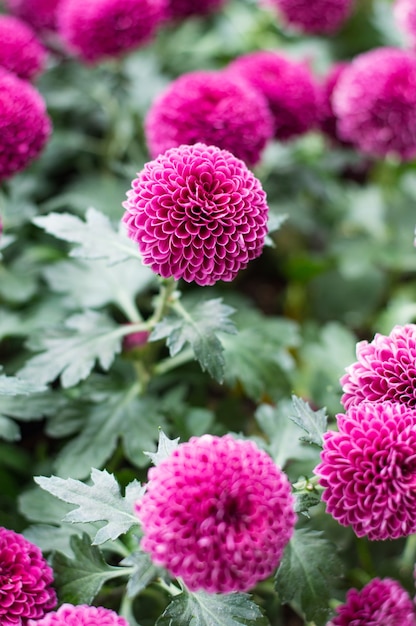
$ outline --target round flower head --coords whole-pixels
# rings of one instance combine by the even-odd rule
[[[155,102],[149,111],[145,121],[145,134],[150,153],[153,158],[170,148],[185,144],[201,142],[228,150],[251,166],[260,160],[262,150],[273,134],[273,125],[270,111],[263,96],[243,81],[223,72],[207,71],[197,71],[184,75],[172,82]]]
[[[347,373],[340,379],[344,393],[341,400],[346,409],[363,401],[372,402],[392,401],[404,404],[416,410],[416,325],[408,324],[404,326],[396,325],[388,337],[377,333],[372,342],[362,341],[358,343],[356,349],[357,361],[345,369]]]
[[[64,604],[55,612],[49,613],[39,620],[29,620],[28,626],[128,626],[128,622],[124,618],[119,616],[113,611],[105,608],[85,605],[79,605],[75,606],[70,604]]]
[[[5,3],[11,13],[29,24],[37,31],[54,30],[56,26],[56,16],[58,5],[61,0],[6,0]]]
[[[97,62],[104,58],[118,56],[148,42],[165,16],[166,0],[100,0],[87,0],[83,2],[76,0],[61,0],[58,15],[58,30],[63,40],[71,51],[87,62]]]
[[[383,579],[375,578],[368,583],[361,591],[354,589],[348,590],[346,602],[336,608],[337,615],[327,626],[416,626],[415,609],[412,601],[408,594],[397,581],[387,578]]]
[[[219,10],[228,0],[198,0],[198,3],[193,0],[168,0],[167,14],[170,19],[183,19],[193,15],[204,15]]]
[[[352,142],[365,154],[382,158],[392,153],[404,160],[412,159],[416,154],[416,55],[408,51],[391,48],[380,48],[360,55],[343,71],[335,88],[332,101],[335,113],[338,118],[338,131],[341,138]]]
[[[311,129],[317,122],[317,89],[311,74],[306,64],[269,51],[258,51],[241,56],[229,65],[229,73],[243,78],[264,96],[272,113],[274,126],[274,136],[280,140],[286,140],[304,133]]]
[[[414,0],[395,0],[393,7],[393,14],[398,27],[407,36],[412,47],[416,48],[416,5]]]
[[[46,59],[46,50],[38,40],[33,30],[21,20],[11,16],[0,15],[0,66],[24,79],[32,79],[43,71]]]
[[[212,285],[219,280],[232,281],[239,271],[247,266],[248,262],[261,254],[267,230],[268,208],[265,194],[260,183],[241,161],[225,150],[202,144],[196,144],[172,149],[147,164],[134,181],[123,205],[126,210],[123,220],[127,226],[129,238],[137,242],[145,265],[150,265],[153,271],[166,278],[172,277],[201,285]]]
[[[342,141],[339,136],[337,129],[337,123],[338,121],[333,108],[332,99],[334,90],[343,72],[349,65],[347,62],[341,62],[334,64],[328,73],[325,77],[322,85],[320,91],[319,116],[319,127],[328,137],[342,143],[348,143]]]
[[[44,146],[51,132],[51,124],[48,116],[43,98],[31,84],[5,71],[0,71],[0,181],[5,179],[25,168],[40,152]]]
[[[284,24],[304,33],[319,34],[330,34],[336,32],[344,23],[349,17],[353,8],[354,0],[315,0],[312,2],[309,0],[262,0],[266,4],[277,10],[279,16]]]
[[[296,519],[289,480],[267,454],[250,441],[236,440],[230,436],[219,437],[206,435],[191,438],[189,442],[179,445],[168,458],[149,470],[147,490],[135,507],[143,527],[144,535],[141,545],[144,550],[149,552],[154,562],[165,567],[176,577],[181,577],[189,589],[225,593],[249,590],[259,581],[271,575],[278,565],[285,547],[292,535]]]
[[[26,626],[29,620],[42,618],[46,612],[54,608],[57,604],[55,591],[51,587],[53,580],[53,573],[43,556],[39,548],[14,531],[0,527],[0,626]]]
[[[325,433],[321,462],[315,469],[321,485],[325,488],[322,498],[327,506],[327,511],[342,525],[352,527],[358,537],[366,535],[372,540],[396,539],[416,532],[416,411],[402,404],[365,402],[337,416],[339,432],[332,431]]]

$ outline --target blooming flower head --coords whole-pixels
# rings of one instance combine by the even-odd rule
[[[38,40],[34,32],[26,23],[19,19],[11,16],[0,15],[0,66],[24,79],[30,80],[41,73],[44,68],[46,57],[46,50]]]
[[[395,0],[393,7],[393,12],[396,24],[403,33],[408,37],[409,41],[413,48],[416,48],[416,5],[414,0]]]
[[[90,0],[83,2],[76,0],[61,0],[58,13],[58,30],[63,40],[71,51],[87,62],[97,62],[104,58],[117,56],[147,43],[153,36],[165,15],[166,5],[166,0],[100,0]]]
[[[37,31],[41,31],[54,30],[56,26],[56,16],[57,10],[60,0],[6,0],[6,4],[11,13],[29,24]]]
[[[343,72],[349,65],[347,62],[338,62],[332,66],[328,73],[325,77],[322,85],[320,91],[319,116],[319,127],[327,136],[343,143],[339,136],[337,129],[337,118],[333,109],[332,98],[334,90]]]
[[[248,262],[261,254],[267,229],[268,209],[265,193],[260,183],[242,162],[227,151],[200,143],[192,146],[182,146],[168,150],[165,154],[148,163],[133,182],[123,206],[126,210],[123,220],[127,226],[129,237],[138,243],[144,264],[151,266],[152,270],[165,278],[172,277],[201,285],[211,285],[219,280],[232,281],[239,271],[247,266]]]
[[[344,393],[341,400],[346,409],[363,401],[372,402],[380,402],[385,401],[400,402],[416,410],[416,324],[408,324],[403,326],[396,325],[388,337],[377,333],[372,342],[362,341],[358,343],[356,349],[357,361],[345,369],[347,373],[340,379]]]
[[[250,441],[236,440],[230,435],[222,437],[203,435],[178,446],[168,458],[149,470],[147,490],[135,507],[143,527],[142,549],[149,552],[154,562],[165,567],[176,577],[181,577],[189,589],[225,593],[248,590],[272,573],[278,565],[285,547],[292,535],[296,519],[289,480],[267,454]]]
[[[381,403],[364,403],[347,410],[346,414],[337,415],[339,432],[331,431],[325,433],[321,462],[315,469],[321,485],[325,488],[322,498],[327,507],[327,511],[342,525],[352,527],[357,536],[367,536],[372,540],[396,539],[416,532],[416,410],[401,404],[385,402]]]
[[[4,70],[0,70],[0,181],[5,179],[25,168],[40,152],[44,146],[51,132],[51,123],[47,114],[43,98],[31,84]]]
[[[51,586],[53,579],[53,573],[43,556],[39,548],[27,540],[21,535],[0,526],[0,626],[27,626],[28,620],[41,618],[48,611],[54,608],[57,602],[55,592]]]
[[[282,54],[277,54],[271,51],[257,51],[238,57],[229,67],[229,73],[242,77],[264,96],[272,113],[274,126],[274,136],[280,140],[286,140],[304,133],[311,129],[317,121],[317,89],[310,71],[305,63],[293,60]]]
[[[29,620],[28,626],[128,626],[128,622],[124,618],[119,616],[113,611],[105,608],[85,605],[79,605],[63,604],[57,611],[51,612],[46,615],[41,620]]]
[[[304,33],[319,34],[331,34],[338,31],[351,14],[355,0],[315,0],[312,2],[309,0],[262,0],[267,4],[277,11],[279,16],[284,24]]]
[[[270,111],[263,96],[246,83],[224,72],[206,71],[196,71],[184,75],[172,82],[153,104],[145,120],[145,134],[150,153],[153,158],[170,148],[185,144],[201,142],[228,150],[251,166],[260,160],[262,150],[273,134],[273,124]]]
[[[228,0],[198,0],[196,3],[195,0],[168,0],[167,14],[170,19],[183,19],[193,15],[204,15],[220,9]]]
[[[342,139],[350,141],[363,152],[368,155],[382,158],[390,154],[395,154],[403,160],[412,159],[416,154],[416,55],[408,51],[391,48],[380,48],[358,55],[342,73],[335,88],[332,100],[335,113],[338,118],[338,132]]]
[[[397,581],[387,578],[383,579],[375,578],[368,583],[361,591],[354,589],[349,590],[345,604],[338,606],[336,610],[337,614],[327,626],[383,626],[416,626],[415,609],[412,601],[408,594]]]

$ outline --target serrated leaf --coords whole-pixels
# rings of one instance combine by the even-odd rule
[[[175,315],[169,315],[156,325],[148,340],[153,341],[166,338],[171,357],[177,355],[185,346],[189,344],[203,371],[208,371],[211,376],[222,384],[224,377],[224,365],[223,346],[216,333],[223,333],[234,334],[236,330],[234,324],[229,318],[234,309],[222,303],[222,298],[204,301],[185,311],[181,307],[177,309]]]
[[[156,622],[156,626],[241,626],[267,626],[269,622],[256,604],[251,601],[248,595],[239,593],[224,595],[210,594],[203,592],[192,593],[184,592],[174,598],[162,615]]]
[[[343,568],[341,562],[336,553],[336,546],[324,538],[322,532],[300,529],[295,531],[294,535],[287,546],[280,566],[277,572],[275,586],[283,603],[293,602],[303,613],[308,621],[314,622],[318,626],[325,626],[331,615],[331,610],[328,605],[336,582],[342,575]]]
[[[127,593],[129,597],[134,597],[139,593],[152,581],[160,575],[161,569],[154,565],[150,557],[147,553],[138,550],[127,557],[120,562],[120,565],[129,566],[133,566],[134,570],[129,579],[127,586]]]
[[[327,417],[325,408],[315,411],[312,410],[308,403],[307,403],[302,399],[292,395],[293,411],[288,417],[299,426],[303,430],[307,433],[307,437],[303,436],[300,440],[315,444],[322,447],[323,443],[323,435],[327,429]]]
[[[313,492],[304,492],[300,493],[295,493],[295,513],[302,513],[309,517],[308,512],[310,508],[319,504],[320,503],[320,499],[319,495]]]
[[[21,379],[17,377],[2,375],[0,375],[0,395],[12,396],[21,395],[28,395],[34,393],[40,392],[45,390],[45,385]]]
[[[35,397],[36,392],[43,391],[46,387],[17,378],[3,375],[0,375],[0,438],[11,442],[20,440],[20,427],[9,417],[12,416],[16,417],[16,411],[8,411],[7,408],[11,406],[15,406],[19,404],[23,408],[23,412],[28,410],[32,403],[28,401],[27,396],[31,394]],[[21,397],[24,393],[24,398]]]
[[[133,513],[134,502],[142,495],[143,490],[137,481],[133,481],[126,490],[125,498],[121,496],[119,486],[113,475],[106,472],[93,469],[91,473],[92,485],[87,485],[71,478],[65,479],[54,477],[35,477],[35,482],[42,488],[65,502],[78,506],[66,514],[62,521],[74,522],[90,522],[105,521],[106,523],[95,535],[93,544],[98,545],[110,540],[114,540],[134,526],[139,524],[137,517]]]
[[[160,428],[159,434],[159,438],[157,452],[149,452],[145,451],[144,454],[151,459],[151,461],[156,467],[162,461],[171,456],[172,452],[177,448],[179,441],[179,437],[172,440],[167,437],[164,432]]]

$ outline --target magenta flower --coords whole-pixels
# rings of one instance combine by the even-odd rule
[[[0,66],[24,79],[28,80],[34,78],[42,72],[44,68],[46,60],[46,50],[37,38],[33,30],[24,22],[12,16],[0,15]]]
[[[167,14],[170,19],[183,19],[193,15],[204,15],[219,10],[228,0],[198,0],[196,3],[195,0],[168,0]]]
[[[350,64],[346,62],[339,62],[334,64],[325,77],[320,90],[319,117],[319,127],[327,136],[336,141],[342,143],[347,143],[340,139],[337,128],[337,123],[338,121],[333,108],[332,99],[334,90],[343,72]]]
[[[71,51],[87,62],[97,62],[107,57],[115,57],[147,43],[152,38],[165,15],[166,7],[166,0],[104,0],[90,0],[83,2],[76,0],[61,0],[58,13],[58,30],[63,40]]]
[[[44,616],[46,612],[54,608],[57,602],[55,592],[51,586],[53,579],[53,573],[38,547],[27,540],[21,535],[5,528],[0,527],[0,626],[27,626],[29,619],[38,619]]]
[[[383,579],[375,578],[368,583],[362,590],[352,589],[348,591],[345,604],[336,607],[337,615],[327,626],[416,626],[415,612],[413,603],[407,592],[401,586],[398,582],[388,578]]]
[[[124,336],[123,341],[123,351],[130,351],[136,348],[140,348],[146,345],[148,341],[149,335],[150,333],[147,331],[137,331],[139,332],[134,332]]]
[[[332,100],[335,113],[338,118],[338,130],[341,138],[352,143],[366,154],[382,158],[392,153],[404,160],[412,159],[416,154],[416,57],[412,52],[391,48],[379,48],[357,56],[343,72],[336,85]]]
[[[5,0],[5,3],[10,11],[14,15],[31,25],[36,31],[55,30],[56,26],[56,13],[60,0]]]
[[[367,536],[372,540],[396,539],[416,532],[416,411],[402,404],[364,402],[358,406],[349,408],[345,415],[339,414],[337,418],[339,432],[330,431],[324,434],[324,444],[320,463],[315,470],[321,485],[325,488],[322,498],[327,507],[327,511],[342,525],[352,527],[357,536]]]
[[[265,194],[260,183],[241,161],[225,150],[202,144],[196,144],[172,149],[147,164],[134,181],[123,205],[126,210],[123,220],[127,226],[129,238],[137,242],[145,264],[151,266],[152,270],[165,278],[172,277],[201,285],[212,285],[219,280],[232,281],[239,271],[247,266],[248,262],[261,254],[267,230],[268,208]]]
[[[331,34],[340,29],[351,13],[354,5],[354,0],[315,0],[312,2],[309,0],[263,0],[264,4],[268,5],[275,9],[285,25],[292,27],[304,33],[321,34]]]
[[[273,134],[273,124],[270,111],[263,96],[244,82],[224,72],[206,71],[197,71],[184,75],[172,82],[153,104],[145,120],[145,134],[150,153],[153,158],[170,148],[185,144],[201,142],[228,150],[251,166],[260,160],[262,150]]]
[[[128,626],[128,622],[113,611],[105,608],[85,605],[79,605],[75,606],[70,604],[63,604],[57,611],[48,613],[43,619],[37,620],[29,620],[28,626]]]
[[[4,70],[0,70],[0,181],[5,179],[25,168],[40,152],[46,143],[51,131],[51,123],[47,114],[43,98],[31,84]]]
[[[393,7],[393,12],[396,23],[400,30],[407,36],[412,47],[416,48],[416,3],[412,0],[395,0]]]
[[[272,113],[274,126],[274,137],[280,140],[286,140],[304,133],[313,128],[317,120],[317,89],[310,71],[305,63],[293,60],[283,55],[268,51],[258,51],[241,56],[229,65],[229,74],[242,77],[264,96]]]
[[[154,562],[167,568],[173,576],[182,578],[189,589],[224,593],[249,590],[259,581],[271,575],[278,565],[285,547],[292,535],[296,518],[294,511],[290,484],[285,474],[277,467],[269,456],[251,441],[235,440],[230,434],[223,437],[203,435],[178,446],[171,455],[148,473],[149,482],[144,496],[135,506],[145,534],[140,546],[151,555]]]
[[[377,333],[372,342],[362,341],[358,343],[356,349],[357,361],[345,369],[347,373],[340,379],[344,393],[341,400],[346,409],[365,401],[370,402],[379,402],[386,401],[399,402],[416,410],[416,325],[409,324],[404,326],[396,325],[388,337]]]

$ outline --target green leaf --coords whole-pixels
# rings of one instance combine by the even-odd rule
[[[134,570],[129,579],[127,586],[127,593],[129,597],[134,597],[144,589],[151,582],[160,575],[162,570],[153,564],[150,557],[147,553],[138,550],[127,557],[120,562],[120,565],[129,566],[133,566]]]
[[[315,506],[319,504],[321,500],[318,494],[314,492],[303,492],[299,493],[295,493],[295,512],[305,514],[309,518],[308,512],[310,508]]]
[[[309,404],[300,398],[292,395],[293,411],[288,417],[303,430],[307,433],[307,436],[301,437],[301,440],[306,442],[315,444],[321,448],[323,444],[323,440],[322,435],[327,431],[327,417],[325,408],[315,411],[310,408]]]
[[[184,592],[174,598],[162,615],[156,622],[156,626],[254,626],[267,626],[269,622],[263,615],[259,607],[251,601],[248,595],[239,593],[224,595],[210,594],[203,592],[192,593]]]
[[[195,305],[189,310],[185,310],[181,304],[174,305],[175,315],[169,315],[156,325],[149,339],[153,341],[166,338],[171,357],[177,355],[188,343],[191,347],[195,357],[198,361],[203,371],[208,371],[211,376],[221,383],[224,379],[224,364],[223,346],[216,333],[225,333],[234,334],[236,330],[234,324],[229,318],[234,309],[222,303],[222,298],[203,301]]]
[[[133,504],[141,497],[143,490],[138,482],[134,481],[127,486],[125,497],[121,496],[119,486],[113,475],[93,468],[91,473],[92,485],[87,485],[71,478],[65,479],[54,477],[35,477],[35,482],[42,488],[65,502],[78,506],[65,515],[63,521],[74,522],[90,522],[103,521],[107,523],[96,533],[93,543],[99,545],[109,540],[113,540],[125,533],[132,527],[139,524],[137,517],[133,514]]]
[[[4,395],[6,396],[27,395],[31,394],[45,390],[45,385],[25,380],[22,380],[17,377],[11,377],[3,375],[0,375],[0,396]]]
[[[150,458],[152,463],[156,466],[162,461],[171,456],[172,452],[178,447],[179,437],[175,439],[171,440],[166,436],[162,429],[159,432],[159,438],[157,452],[144,452],[144,454]]]
[[[322,532],[300,529],[295,531],[294,535],[286,548],[281,564],[277,572],[275,586],[282,602],[295,604],[305,616],[307,621],[313,622],[318,626],[325,626],[331,615],[331,610],[328,605],[336,581],[342,576],[343,566],[336,553],[336,546],[324,538]]]
[[[12,420],[4,416],[0,415],[0,438],[10,442],[17,441],[21,439],[19,426]]]

